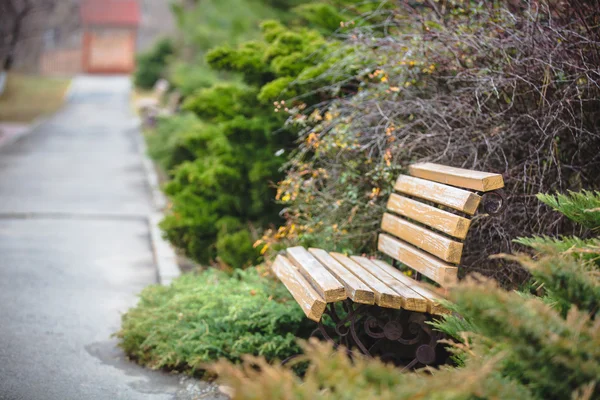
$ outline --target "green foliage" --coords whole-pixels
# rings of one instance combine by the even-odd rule
[[[172,179],[164,187],[171,201],[171,211],[162,224],[167,238],[192,258],[202,263],[209,263],[216,260],[234,267],[244,267],[261,260],[260,250],[253,247],[263,228],[280,222],[280,207],[273,199],[276,193],[274,183],[282,178],[281,168],[286,160],[281,156],[294,146],[297,129],[283,126],[288,109],[284,102],[273,104],[280,96],[301,93],[316,83],[316,79],[307,84],[296,79],[302,72],[323,60],[335,45],[328,42],[316,31],[304,28],[290,29],[277,22],[269,21],[262,24],[262,40],[249,41],[236,46],[220,46],[209,51],[206,58],[209,65],[219,72],[232,73],[242,77],[242,81],[217,83],[196,91],[184,101],[183,110],[194,115],[197,121],[186,126],[177,118],[159,124],[152,152],[167,167]],[[235,228],[222,229],[222,221],[233,221],[237,222]]]
[[[495,399],[512,399],[527,400],[533,398],[524,387],[509,381],[499,374],[499,363],[497,358],[475,360],[467,367],[459,369],[445,367],[432,373],[424,371],[413,373],[402,373],[396,368],[376,360],[369,360],[358,357],[350,359],[344,349],[334,350],[329,344],[312,341],[303,345],[305,356],[298,361],[308,361],[310,365],[304,377],[300,378],[288,368],[270,364],[260,358],[246,357],[243,366],[238,366],[222,361],[212,366],[211,370],[220,375],[220,381],[233,388],[234,392],[233,400],[311,400],[315,399],[332,400],[365,399],[391,400],[406,399],[458,400]]]
[[[600,191],[583,191],[578,193],[570,191],[568,194],[558,194],[556,195],[542,194],[537,195],[538,199],[551,207],[555,210],[560,212],[570,219],[590,229],[600,229]]]
[[[171,201],[170,213],[162,223],[167,238],[197,262],[210,263],[218,260],[233,267],[243,267],[261,260],[260,248],[252,247],[264,229],[282,222],[278,212],[283,208],[272,199],[276,196],[275,184],[283,178],[282,168],[296,141],[298,128],[284,125],[293,109],[305,108],[326,98],[321,94],[309,94],[321,85],[333,83],[340,87],[345,84],[321,78],[320,74],[343,56],[337,43],[326,39],[321,32],[329,32],[333,19],[338,26],[342,17],[333,17],[335,7],[342,7],[344,0],[327,7],[301,8],[305,1],[209,1],[190,5],[181,4],[172,6],[182,34],[180,57],[171,67],[171,80],[185,96],[182,109],[185,114],[160,120],[156,131],[148,135],[150,153],[168,173],[171,179],[164,188]],[[320,30],[300,26],[289,27],[304,18]],[[239,226],[234,229],[222,229],[220,222],[234,220]],[[258,21],[266,17],[281,18],[277,20]],[[302,100],[284,100],[302,95]],[[292,7],[298,7],[294,13],[289,12]],[[354,6],[356,1],[347,1]]]
[[[326,3],[309,3],[296,7],[295,10],[300,16],[320,27],[324,32],[334,32],[340,28],[340,23],[346,20],[344,17],[334,5]]]
[[[461,310],[462,316],[475,322],[480,332],[493,343],[492,351],[500,351],[505,353],[503,372],[513,380],[528,385],[538,399],[562,399],[570,397],[573,391],[594,382],[600,374],[600,332],[586,311],[579,311],[573,307],[565,319],[556,311],[538,299],[525,299],[515,293],[507,292],[482,285],[471,285],[453,292],[452,299]]]
[[[156,129],[146,131],[146,140],[150,157],[156,161],[162,168],[165,172],[169,172],[176,166],[186,161],[192,161],[195,157],[191,147],[188,143],[187,137],[193,137],[195,133],[204,126],[197,117],[190,113],[176,115],[158,118]]]
[[[307,321],[302,311],[283,286],[276,281],[260,276],[259,271],[254,268],[243,271],[239,271],[230,276],[215,270],[210,270],[194,275],[185,275],[177,279],[169,286],[150,286],[141,293],[139,304],[122,316],[122,329],[117,335],[125,352],[140,363],[154,369],[168,368],[198,375],[203,373],[205,363],[222,358],[237,362],[244,354],[262,355],[270,360],[283,359],[299,351],[295,341],[297,336],[305,336],[309,334]]]
[[[596,238],[586,239],[581,239],[577,237],[568,237],[554,238],[546,236],[534,236],[536,237],[520,238],[515,239],[514,242],[530,247],[539,252],[546,253],[568,253],[577,259],[581,258],[587,261],[594,261],[599,264],[600,262],[596,254],[600,248],[600,240]]]
[[[195,90],[208,87],[213,83],[225,80],[236,80],[236,77],[223,71],[212,70],[206,63],[204,57],[208,51],[217,46],[235,46],[243,42],[260,38],[259,26],[261,21],[273,18],[287,20],[291,17],[290,9],[304,2],[303,0],[286,1],[276,0],[207,0],[193,4],[173,4],[172,8],[181,34],[182,57],[171,68],[171,80],[184,96],[192,95]]]
[[[195,62],[191,63],[180,60],[177,60],[170,65],[169,72],[169,77],[171,82],[180,92],[184,98],[190,96],[199,89],[210,87],[213,84],[222,80],[222,77],[216,72],[204,64]]]
[[[170,58],[174,53],[174,47],[172,43],[169,39],[162,39],[155,44],[153,48],[146,53],[139,55],[137,59],[137,65],[136,70],[134,73],[134,83],[138,88],[147,89],[152,89],[156,82],[160,79],[165,77],[168,62]]]

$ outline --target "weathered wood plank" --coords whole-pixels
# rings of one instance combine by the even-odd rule
[[[427,312],[438,315],[441,314],[445,314],[449,312],[447,309],[440,304],[441,297],[424,287],[423,287],[421,283],[404,275],[401,271],[385,262],[381,260],[371,260],[377,265],[391,276],[408,286],[417,293],[426,299],[428,302]]]
[[[285,285],[308,318],[314,321],[319,322],[326,308],[326,301],[317,293],[296,268],[285,256],[278,255],[272,266],[272,270],[282,283]]]
[[[504,183],[502,175],[494,173],[490,173],[441,165],[432,163],[418,163],[410,166],[409,171],[410,175],[421,178],[446,184],[454,186],[476,190],[485,192],[499,189],[504,187]]]
[[[345,287],[347,295],[356,303],[367,304],[371,305],[375,303],[375,295],[373,290],[347,269],[324,250],[315,248],[310,248],[309,251],[316,259],[332,273]]]
[[[383,230],[436,256],[445,261],[456,264],[460,263],[463,247],[462,243],[452,240],[444,236],[410,222],[406,220],[388,213],[384,213],[381,226]]]
[[[427,312],[428,308],[428,300],[403,283],[397,280],[372,261],[364,257],[354,256],[350,258],[358,263],[373,274],[380,280],[403,298],[402,308],[412,311],[421,312]]]
[[[387,205],[388,209],[400,215],[407,217],[452,236],[461,239],[465,239],[469,229],[471,221],[463,217],[429,205],[394,193],[390,195]]]
[[[375,297],[375,303],[382,307],[401,309],[403,301],[402,297],[393,290],[387,286],[371,273],[364,268],[362,266],[343,254],[333,252],[329,254],[346,268],[360,279],[373,290]]]
[[[288,258],[298,269],[302,274],[312,285],[315,290],[324,298],[327,303],[334,302],[346,299],[347,296],[344,285],[337,280],[318,260],[303,247],[298,246],[286,250]]]
[[[472,192],[435,182],[423,179],[405,175],[400,175],[395,184],[395,190],[410,195],[444,205],[471,215],[474,215],[481,200],[480,196]]]
[[[401,262],[424,275],[443,286],[456,282],[458,268],[442,261],[411,245],[385,234],[379,234],[378,249],[382,252]]]

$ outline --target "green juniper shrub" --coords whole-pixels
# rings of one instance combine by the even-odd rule
[[[188,143],[191,138],[195,138],[198,132],[203,128],[204,124],[192,113],[183,113],[171,116],[159,117],[155,129],[148,130],[145,136],[148,147],[148,153],[152,159],[154,159],[165,172],[169,173],[178,165],[184,162],[193,160],[195,157],[192,146]]]
[[[192,95],[195,92],[200,89],[210,87],[211,85],[221,81],[225,78],[212,69],[207,66],[202,62],[187,62],[180,60],[176,60],[169,65],[169,80],[173,85],[181,94],[185,98]]]
[[[276,19],[289,20],[293,14],[289,10],[305,1],[300,0],[296,1],[262,0],[205,0],[201,2],[173,2],[172,9],[180,35],[180,57],[170,65],[170,80],[179,91],[186,97],[192,95],[196,90],[209,87],[213,84],[225,80],[237,80],[237,76],[212,69],[207,64],[204,57],[207,51],[217,46],[224,45],[230,45],[234,46],[242,42],[259,38],[260,34],[259,25],[261,20],[270,19]]]
[[[407,374],[377,360],[351,359],[343,349],[335,351],[330,346],[314,342],[303,346],[305,350],[304,360],[310,362],[305,376],[299,377],[288,368],[270,364],[262,358],[247,358],[241,367],[222,360],[211,368],[222,381],[234,389],[234,400],[259,399],[336,399],[365,398],[390,399],[535,399],[539,400],[580,399],[594,399],[600,396],[598,381],[600,374],[600,278],[597,260],[600,256],[600,246],[578,245],[578,241],[571,238],[567,242],[575,245],[566,251],[561,239],[545,240],[542,248],[535,244],[536,254],[510,256],[530,272],[533,278],[532,285],[537,287],[536,294],[507,291],[485,278],[467,279],[449,291],[450,307],[454,312],[433,323],[435,328],[447,333],[456,340],[452,348],[457,367],[450,366]],[[593,231],[600,227],[597,217],[600,213],[597,193],[582,192],[553,196],[549,195],[539,196],[543,201],[565,212],[566,216],[578,220],[586,213],[587,227]],[[578,257],[582,251],[595,258]]]
[[[138,88],[147,89],[152,89],[158,80],[166,77],[167,66],[171,56],[174,54],[174,46],[170,39],[161,39],[147,52],[142,54],[137,57],[137,66],[133,76],[134,83]]]
[[[329,42],[317,31],[304,28],[290,29],[275,21],[262,23],[262,40],[246,42],[234,47],[218,46],[207,53],[207,61],[215,70],[238,74],[243,81],[219,83],[197,91],[186,99],[182,107],[185,112],[192,113],[198,121],[188,127],[180,126],[171,138],[160,136],[165,142],[166,164],[172,180],[165,185],[165,191],[171,202],[171,212],[161,224],[167,238],[192,258],[202,263],[209,263],[217,259],[234,267],[244,267],[260,260],[260,252],[251,247],[265,227],[281,222],[281,206],[275,203],[275,183],[283,177],[281,169],[294,145],[297,135],[297,128],[285,125],[287,115],[285,101],[277,101],[284,96],[304,92],[314,85],[324,84],[316,78],[305,84],[296,78],[321,61],[331,57],[331,50],[336,48],[336,42]],[[235,220],[240,229],[223,229],[222,220]],[[321,97],[303,99],[304,105],[308,100],[318,101]],[[172,126],[184,120],[175,118]]]
[[[236,362],[245,354],[262,355],[268,360],[283,359],[300,351],[296,343],[296,337],[307,337],[310,333],[310,326],[301,309],[279,282],[262,276],[257,268],[251,268],[244,271],[238,270],[232,276],[214,269],[180,277],[169,286],[150,286],[142,291],[138,305],[122,316],[122,329],[117,334],[121,346],[127,354],[141,364],[156,369],[167,369],[181,371],[199,376],[203,374],[205,363],[222,358]]]

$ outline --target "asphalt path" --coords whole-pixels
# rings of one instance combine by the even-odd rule
[[[143,287],[157,282],[157,272],[151,245],[148,221],[152,208],[150,193],[138,147],[140,134],[129,104],[130,82],[126,77],[82,77],[75,78],[68,102],[58,114],[36,127],[34,131],[18,141],[0,149],[0,400],[135,399],[218,399],[215,387],[205,383],[142,368],[127,360],[111,335],[119,329],[121,315],[138,301],[136,295]]]

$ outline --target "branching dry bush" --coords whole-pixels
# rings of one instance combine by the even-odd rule
[[[339,90],[339,99],[308,110],[293,109],[290,121],[306,128],[301,148],[290,163],[287,178],[279,186],[279,197],[287,206],[288,225],[280,236],[299,233],[299,239],[307,243],[368,252],[373,249],[382,211],[396,175],[412,162],[424,160],[473,169],[502,173],[505,178],[509,207],[503,215],[493,218],[477,218],[465,246],[463,261],[467,271],[478,271],[507,284],[519,283],[527,273],[514,264],[487,258],[491,254],[514,251],[513,239],[518,236],[538,234],[586,234],[536,200],[535,193],[600,188],[600,0],[571,0],[566,1],[492,2],[444,1],[398,2],[396,7],[379,10],[376,20],[383,22],[354,30],[345,38],[349,56],[326,72],[336,84],[322,90]],[[347,74],[350,62],[357,73]]]

